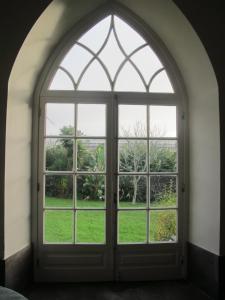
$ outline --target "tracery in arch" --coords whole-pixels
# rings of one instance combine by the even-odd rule
[[[90,91],[131,91],[144,92],[167,93],[173,93],[174,91],[166,70],[161,61],[146,41],[131,27],[116,15],[110,15],[102,20],[81,36],[67,53],[59,65],[50,83],[49,90],[67,90]]]

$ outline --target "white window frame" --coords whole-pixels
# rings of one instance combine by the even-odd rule
[[[33,151],[32,208],[32,237],[34,246],[35,268],[35,276],[36,280],[44,280],[48,281],[49,273],[44,274],[45,267],[40,262],[43,258],[40,254],[40,221],[38,213],[40,210],[38,198],[43,192],[43,186],[39,183],[40,173],[39,163],[40,150],[43,146],[41,142],[40,136],[43,131],[43,115],[41,109],[41,101],[54,101],[67,102],[71,99],[82,99],[85,103],[85,98],[102,99],[108,99],[111,112],[108,116],[110,124],[117,116],[117,114],[114,103],[118,103],[164,105],[176,105],[177,109],[177,132],[179,155],[179,179],[178,202],[179,211],[178,226],[179,230],[178,241],[175,243],[158,243],[142,245],[140,250],[140,244],[134,245],[117,245],[117,250],[115,250],[116,240],[116,223],[113,228],[108,227],[114,239],[106,242],[111,246],[107,255],[110,255],[107,266],[111,269],[114,279],[125,280],[131,280],[136,277],[141,278],[142,271],[133,271],[131,265],[126,265],[129,257],[136,257],[137,261],[133,260],[136,265],[141,255],[143,261],[154,259],[155,254],[163,258],[164,254],[169,255],[175,260],[172,267],[164,266],[171,271],[167,275],[153,267],[154,272],[149,271],[145,273],[145,280],[158,279],[184,278],[186,271],[186,260],[187,220],[188,205],[187,202],[187,193],[185,188],[188,184],[187,180],[188,176],[187,165],[187,145],[186,94],[181,75],[174,61],[162,43],[151,29],[150,29],[140,20],[130,12],[123,7],[117,4],[110,4],[93,13],[74,27],[74,29],[69,32],[53,53],[46,64],[36,88],[34,104],[33,125]],[[136,31],[142,35],[160,58],[167,71],[174,88],[174,94],[123,92],[96,92],[62,91],[48,91],[49,83],[59,63],[78,37],[109,13],[115,13],[134,27]],[[44,245],[47,255],[56,253],[67,257],[74,252],[74,247],[59,244],[55,247],[54,245]],[[113,197],[115,190],[116,182],[115,175],[118,171],[113,168],[112,163],[108,162],[109,170],[109,176],[108,181],[113,183],[108,199],[111,204],[109,211],[113,212],[110,217],[115,219],[115,210],[113,206]],[[72,275],[75,282],[79,276],[75,276],[71,270],[68,274],[62,273],[62,277],[53,275],[51,279],[60,281],[67,280],[71,280]],[[85,278],[91,281],[95,273],[97,281],[102,276],[97,269],[93,269],[88,279],[84,270],[80,274],[81,278]],[[117,144],[112,141],[108,141],[108,161],[111,153],[117,153]],[[99,250],[99,245],[84,245],[88,248],[91,246],[96,255]],[[111,137],[117,128],[108,128]],[[112,280],[111,275],[107,274],[102,280]],[[85,249],[80,245],[75,245],[80,256],[79,251]],[[124,266],[118,262],[125,260]]]

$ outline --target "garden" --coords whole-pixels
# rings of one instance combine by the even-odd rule
[[[47,138],[45,147],[46,163],[46,171],[72,171],[75,166],[80,173],[75,176],[68,174],[46,175],[45,188],[45,241],[52,243],[73,243],[75,238],[75,243],[105,243],[105,210],[106,204],[105,177],[104,173],[106,168],[105,161],[106,146],[104,139],[76,139],[76,146],[77,158],[74,166],[74,153],[75,147],[73,138],[58,137],[60,138]],[[177,151],[175,140],[140,140],[128,139],[119,140],[118,147],[118,156],[119,160],[118,167],[120,175],[118,177],[118,194],[117,205],[119,209],[118,214],[118,243],[138,243],[155,242],[176,241],[176,209],[177,204],[176,187],[176,176],[172,174],[163,176],[163,172],[171,173],[176,172]],[[61,130],[61,136],[69,135],[72,129],[64,126]],[[74,207],[78,208],[74,216]],[[144,209],[150,206],[150,211]],[[150,176],[144,175],[146,171]],[[149,213],[149,223],[147,218]]]

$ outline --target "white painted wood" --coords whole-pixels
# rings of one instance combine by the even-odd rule
[[[177,73],[176,68],[166,51],[158,51],[169,72],[175,90],[175,94],[115,92],[90,92],[68,91],[49,91],[47,88],[58,64],[73,42],[72,31],[58,48],[46,67],[41,78],[36,101],[40,103],[40,118],[36,117],[36,133],[39,132],[39,151],[38,155],[39,167],[38,175],[40,187],[38,194],[37,221],[35,225],[37,229],[37,238],[35,244],[35,278],[39,281],[79,281],[140,280],[167,279],[182,278],[184,274],[184,265],[180,261],[185,252],[186,228],[186,211],[184,194],[182,188],[185,181],[185,172],[184,149],[185,137],[183,115],[185,94],[182,89],[181,81]],[[42,202],[44,190],[42,181],[44,161],[43,155],[44,125],[44,103],[107,103],[107,147],[108,151],[107,162],[107,200],[106,210],[107,214],[106,229],[106,245],[51,245],[43,244]],[[179,179],[178,186],[178,208],[179,212],[178,223],[178,241],[174,243],[140,244],[128,245],[117,245],[117,230],[116,207],[114,196],[117,192],[117,112],[118,104],[169,105],[177,105],[177,111],[178,137],[172,140],[178,139],[178,158],[179,170],[178,175]],[[143,31],[146,38],[156,50],[163,48],[155,37]],[[78,36],[83,31],[76,28],[74,32]],[[132,18],[127,17],[130,23]],[[115,6],[114,9],[119,12]]]

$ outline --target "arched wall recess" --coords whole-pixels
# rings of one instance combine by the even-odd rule
[[[219,250],[219,173],[219,151],[217,146],[219,139],[218,114],[218,91],[215,77],[209,60],[201,43],[186,19],[171,1],[140,1],[128,1],[120,1],[138,15],[160,36],[175,59],[184,79],[189,99],[190,131],[191,151],[190,184],[191,188],[190,241],[216,254]],[[5,257],[9,256],[30,243],[29,230],[30,226],[29,217],[30,189],[29,182],[31,173],[27,158],[31,153],[30,142],[31,138],[30,131],[26,129],[31,127],[31,113],[30,105],[35,81],[52,48],[66,31],[71,27],[72,23],[77,21],[83,16],[99,5],[102,1],[85,1],[81,2],[77,1],[54,1],[39,19],[27,38],[18,56],[10,77],[7,122],[6,168],[5,231],[6,235],[5,248]],[[24,170],[24,177],[19,173],[15,173],[12,179],[12,165],[18,164],[17,158],[19,152],[24,153],[20,160],[18,169]],[[20,209],[14,217],[15,203],[9,199],[14,199],[16,195],[20,200]],[[15,230],[18,226],[22,229],[20,236],[15,237]],[[58,30],[46,31],[50,19],[52,23],[52,27]],[[17,117],[19,109],[23,118],[23,126]],[[13,184],[14,179],[21,184],[18,188]],[[210,125],[208,119],[215,120]],[[196,68],[197,64],[201,64],[201,68]],[[203,189],[203,182],[208,182]],[[34,58],[33,51],[34,47],[36,54]],[[211,176],[207,176],[209,168]],[[209,133],[206,137],[202,132]],[[212,225],[210,219],[215,219]],[[204,114],[201,113],[204,106]],[[212,204],[211,198],[215,200]],[[214,181],[209,179],[214,177]]]

